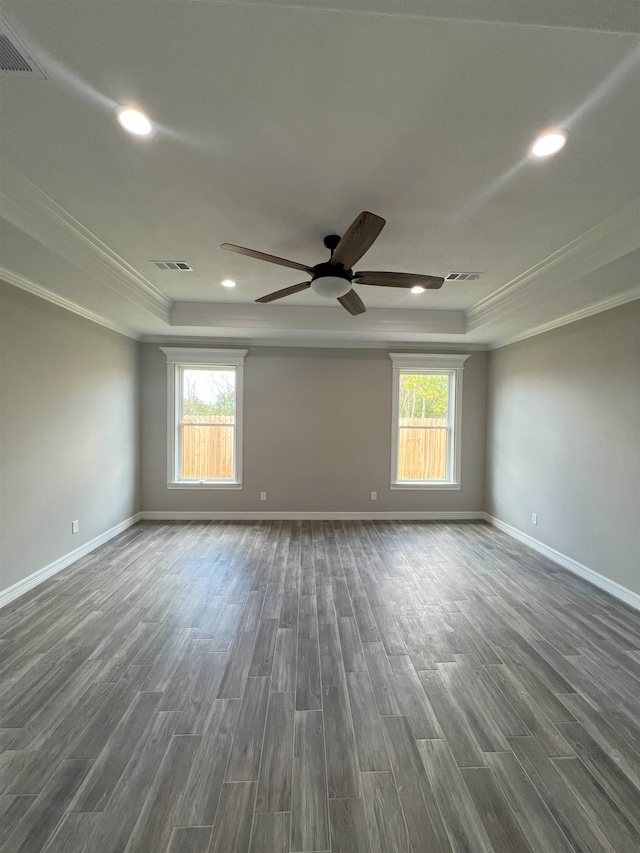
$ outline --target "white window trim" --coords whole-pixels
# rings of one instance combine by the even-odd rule
[[[471,354],[455,354],[451,353],[435,354],[405,353],[388,353],[392,363],[392,437],[391,460],[391,490],[459,490],[461,486],[461,436],[462,414],[462,383],[464,364]],[[399,405],[399,375],[406,372],[419,373],[451,373],[449,401],[449,426],[453,440],[448,463],[450,478],[445,481],[401,481],[397,479],[398,465]]]
[[[234,490],[242,489],[243,409],[243,377],[244,359],[249,350],[169,347],[160,347],[166,358],[167,366],[167,489],[211,489]],[[179,407],[177,397],[178,388],[177,375],[179,368],[203,366],[217,367],[224,366],[235,366],[236,412],[234,438],[234,456],[235,476],[232,481],[208,480],[195,481],[177,479],[178,443],[179,439],[177,427]]]

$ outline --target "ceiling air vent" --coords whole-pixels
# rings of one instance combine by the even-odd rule
[[[478,280],[483,273],[479,272],[451,272],[446,276],[445,280],[449,281],[456,280],[460,281],[465,280]]]
[[[151,262],[158,268],[163,270],[178,271],[192,271],[192,269],[188,263],[181,261],[157,260],[152,260]]]
[[[6,35],[0,33],[0,67],[3,71],[14,72],[24,72],[31,73],[33,69],[26,59],[17,49]]]
[[[46,79],[44,74],[15,35],[4,18],[0,15],[0,77],[7,79]]]

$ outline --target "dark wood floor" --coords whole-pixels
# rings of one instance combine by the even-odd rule
[[[138,525],[0,612],[1,707],[0,726],[0,852],[5,853],[285,853],[292,850],[343,853],[565,853],[637,853],[640,849],[640,615],[484,524],[264,522],[260,523],[144,523]]]

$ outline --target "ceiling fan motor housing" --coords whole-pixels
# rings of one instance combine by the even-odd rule
[[[338,298],[345,295],[351,290],[353,277],[353,270],[345,270],[342,264],[333,264],[328,262],[319,264],[313,267],[313,275],[311,283],[311,287],[315,293],[326,298]]]

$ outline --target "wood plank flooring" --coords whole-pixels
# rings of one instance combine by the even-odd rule
[[[286,522],[140,523],[0,611],[0,853],[551,853],[637,853],[640,849],[640,615],[485,524]]]

